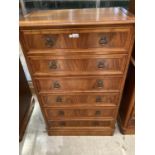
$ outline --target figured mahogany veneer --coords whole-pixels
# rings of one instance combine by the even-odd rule
[[[27,16],[20,19],[20,40],[22,47],[32,78],[37,95],[46,124],[49,135],[111,135],[113,134],[120,101],[124,85],[125,79],[134,39],[134,16],[122,8],[103,8],[101,9],[82,9],[56,10],[38,11],[28,14]]]
[[[77,55],[73,56],[69,56],[67,57],[61,56],[39,56],[41,57],[32,56],[29,58],[33,74],[36,76],[39,75],[43,75],[43,74],[48,76],[49,75],[76,75],[80,74],[85,75],[90,75],[95,74],[93,75],[100,74],[123,74],[125,69],[126,59],[127,61],[127,55],[92,55],[88,55],[82,56]]]
[[[88,29],[78,29],[66,30],[62,29],[51,31],[53,30],[36,30],[32,32],[28,30],[23,32],[24,34],[24,39],[28,41],[26,43],[26,47],[28,50],[47,49],[76,49],[81,48],[85,49],[90,48],[112,48],[110,49],[117,48],[128,49],[129,47],[128,41],[130,40],[129,34],[130,32],[130,28],[118,27],[120,28],[106,27],[108,28]],[[75,37],[73,36],[71,35],[75,35]]]
[[[50,93],[53,92],[60,92],[69,91],[79,92],[100,91],[106,92],[108,91],[115,92],[119,92],[120,89],[122,85],[122,77],[118,77],[102,76],[91,76],[83,77],[85,76],[81,76],[79,77],[61,77],[39,78],[35,78],[36,83],[37,87],[37,91],[41,93],[46,92]]]
[[[87,108],[81,107],[83,108],[77,107],[79,108],[73,108],[73,109],[69,107],[67,108],[44,108],[45,113],[47,118],[50,120],[60,119],[67,118],[73,118],[71,119],[78,118],[84,118],[82,117],[86,118],[97,117],[95,118],[100,117],[107,117],[112,119],[115,115],[116,111],[116,108],[114,107],[105,107],[103,108],[95,106],[97,107],[93,108],[95,107],[91,108]]]
[[[63,107],[67,106],[71,107],[78,106],[90,106],[88,105],[95,106],[116,106],[118,104],[119,94],[120,93],[87,93],[81,92],[83,93],[71,93],[73,94],[68,93],[64,92],[66,93],[62,93],[46,94],[42,94],[41,96],[42,102],[41,102],[43,107]]]

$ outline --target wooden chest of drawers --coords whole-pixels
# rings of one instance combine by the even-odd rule
[[[134,39],[134,16],[122,8],[104,8],[100,9],[82,9],[46,11],[40,11],[31,13],[20,19],[20,42],[31,74],[35,89],[41,108],[46,123],[47,129],[49,135],[112,135],[114,131],[116,119],[123,88]]]

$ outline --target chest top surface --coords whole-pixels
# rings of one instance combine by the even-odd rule
[[[81,25],[87,25],[114,24],[125,24],[134,23],[134,15],[133,15],[126,10],[122,8],[118,7],[114,7],[110,8],[103,8],[83,9],[74,9],[54,10],[44,10],[32,12],[28,14],[24,17],[20,17],[19,26],[22,27],[50,26],[61,26],[74,25],[72,26]]]

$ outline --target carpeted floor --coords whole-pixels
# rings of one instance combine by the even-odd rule
[[[49,136],[47,135],[45,127],[44,122],[37,99],[36,100],[35,107],[30,120],[24,137],[19,147],[20,149],[20,155],[134,155],[134,148],[135,142],[134,140],[135,136],[133,135],[125,135],[125,136],[121,134],[116,125],[116,130],[114,136]]]

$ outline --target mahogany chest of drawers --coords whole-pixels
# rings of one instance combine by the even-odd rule
[[[29,14],[25,17],[21,17],[20,22],[20,42],[31,74],[35,89],[40,105],[46,123],[48,134],[51,135],[112,135],[114,131],[120,101],[123,89],[134,39],[134,16],[122,8],[103,8],[101,9],[80,9],[37,11]]]

